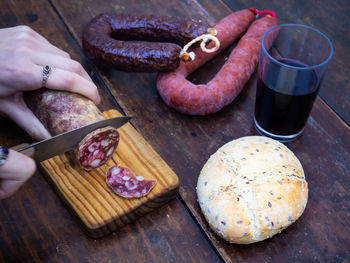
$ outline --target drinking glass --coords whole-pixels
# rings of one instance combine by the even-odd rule
[[[308,26],[296,24],[282,24],[269,29],[262,38],[261,47],[260,59],[258,67],[258,76],[254,119],[254,123],[257,130],[261,134],[283,142],[296,139],[303,131],[327,68],[328,64],[332,57],[333,53],[333,46],[329,39],[322,33],[316,29]]]

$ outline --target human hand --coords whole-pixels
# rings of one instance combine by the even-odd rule
[[[87,73],[77,61],[71,59],[69,54],[52,45],[42,36],[27,26],[19,26],[15,27],[0,29],[0,114],[10,118],[26,131],[32,137],[36,139],[41,140],[49,138],[50,134],[25,104],[22,94],[23,91],[28,91],[41,88],[42,84],[42,74],[43,66],[50,65],[52,69],[46,83],[46,87],[50,89],[60,90],[64,90],[81,94],[91,99],[96,103],[100,103],[100,98],[96,87]]]
[[[8,197],[18,190],[18,188],[28,180],[31,176],[35,172],[36,168],[35,162],[30,158],[13,150],[9,150],[8,156],[4,164],[0,168],[0,200]]]

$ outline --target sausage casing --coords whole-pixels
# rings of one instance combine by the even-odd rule
[[[179,66],[180,60],[179,55],[182,48],[181,47],[199,35],[206,33],[207,27],[200,23],[191,22],[175,17],[158,17],[150,15],[116,14],[101,14],[93,19],[84,29],[82,41],[84,50],[98,63],[120,70],[134,72],[161,72],[174,70]]]
[[[77,94],[68,92],[51,90],[45,88],[25,93],[25,100],[27,105],[52,135],[56,135],[68,131],[78,128],[97,121],[105,119],[105,118],[95,104],[87,98]],[[119,142],[119,134],[115,128],[111,127],[105,127],[96,130],[88,134],[79,144],[75,152],[80,165],[83,169],[88,170],[96,169],[105,163],[114,152]]]
[[[181,62],[180,66],[172,72],[164,73],[159,74],[157,81],[157,88],[161,96],[167,105],[183,113],[193,115],[207,115],[218,111],[225,106],[231,103],[240,92],[254,71],[258,61],[261,39],[265,31],[271,27],[277,24],[277,18],[270,16],[265,16],[255,21],[255,14],[248,9],[235,12],[226,17],[217,23],[214,27],[218,32],[217,37],[221,42],[219,50],[213,53],[204,53],[198,48],[194,50],[196,56],[195,60],[185,63]],[[241,34],[244,34],[231,54],[223,66],[213,79],[206,84],[196,85],[185,79],[188,75],[208,61],[237,39]],[[210,43],[208,47],[212,47],[213,43]]]

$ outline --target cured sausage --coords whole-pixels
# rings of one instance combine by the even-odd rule
[[[116,194],[125,198],[132,198],[145,196],[149,193],[156,183],[156,180],[147,180],[140,176],[136,176],[132,170],[128,168],[122,167],[118,165],[109,168],[106,174],[106,183]]]
[[[217,37],[220,42],[220,46],[219,50],[213,53],[204,53],[198,48],[194,50],[196,56],[195,60],[185,63],[181,62],[180,66],[173,72],[159,74],[157,81],[157,88],[161,96],[167,105],[183,113],[193,115],[205,115],[216,112],[233,101],[233,100],[241,91],[255,69],[258,61],[260,46],[260,41],[265,31],[271,27],[277,24],[277,20],[274,16],[268,15],[254,21],[255,13],[249,9],[235,12],[226,17],[216,24],[213,28],[217,30]],[[247,30],[248,30],[231,53],[224,65],[214,78],[206,84],[196,85],[187,80],[186,77],[196,69],[200,67],[233,42]],[[208,47],[214,44],[210,43]]]
[[[150,15],[114,14],[101,14],[88,23],[84,30],[82,40],[84,50],[97,62],[123,71],[140,72],[161,72],[174,70],[179,66],[180,60],[179,55],[181,51],[181,47],[194,38],[205,33],[207,28],[204,24],[186,21],[176,17],[158,17]]]
[[[25,100],[27,105],[53,136],[67,131],[72,130],[97,121],[105,119],[105,118],[94,103],[88,99],[80,95],[73,93],[61,91],[56,91],[43,88],[35,91],[25,93]],[[119,134],[114,127],[105,127],[96,130],[88,134],[79,144],[76,150],[76,155],[80,165],[83,169],[88,170],[96,169],[106,162],[116,149],[119,142]]]
[[[28,107],[32,110],[34,114],[43,124],[52,135],[56,135],[67,131],[72,130],[97,121],[105,119],[101,112],[93,102],[83,96],[73,93],[61,91],[56,91],[43,88],[38,90],[25,93],[25,100]],[[98,129],[88,134],[79,144],[76,150],[76,155],[80,165],[83,169],[88,170],[96,169],[106,162],[116,149],[119,142],[119,134],[115,128],[110,126]]]
[[[79,143],[78,148],[77,157],[79,161],[81,167],[87,170],[95,169],[103,165],[110,157],[116,149],[119,142],[119,134],[115,128],[111,127],[103,127],[105,128],[100,128],[90,133]]]

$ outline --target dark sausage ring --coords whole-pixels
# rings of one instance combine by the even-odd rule
[[[96,61],[119,70],[137,72],[158,72],[171,71],[177,68],[180,63],[179,55],[182,48],[181,47],[198,36],[206,33],[207,27],[200,23],[189,22],[176,17],[156,17],[151,15],[101,14],[93,19],[84,29],[82,42],[85,51]]]

